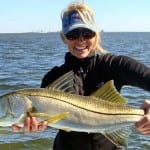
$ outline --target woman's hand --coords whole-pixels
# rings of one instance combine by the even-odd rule
[[[39,123],[36,117],[28,117],[30,116],[26,117],[25,122],[24,120],[24,125],[25,126],[21,127],[16,124],[12,125],[12,127],[13,131],[18,132],[21,130],[24,130],[22,131],[26,134],[31,133],[35,133],[39,131],[43,131],[47,128],[48,124],[48,123],[49,122],[45,121]]]
[[[144,109],[145,113],[145,114],[141,119],[141,120],[136,123],[135,126],[137,130],[141,133],[145,135],[150,135],[150,101],[146,100],[143,104],[141,108]]]

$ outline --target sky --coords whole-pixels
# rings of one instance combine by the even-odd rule
[[[75,1],[69,0],[0,0],[0,33],[11,33],[34,32],[46,32],[61,31],[61,22],[60,15],[62,10],[67,7],[70,3]],[[99,29],[99,30],[103,30],[107,32],[150,32],[150,0],[84,0],[84,2],[90,6],[93,10],[95,15],[95,21]]]

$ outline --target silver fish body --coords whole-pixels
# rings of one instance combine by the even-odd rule
[[[143,110],[139,109],[132,108],[125,106],[119,105],[93,97],[87,96],[80,96],[50,89],[27,89],[23,90],[19,90],[15,92],[10,93],[7,95],[0,97],[0,126],[5,126],[3,125],[9,126],[13,124],[13,123],[17,123],[18,119],[20,118],[28,112],[41,113],[45,113],[54,116],[60,114],[64,112],[68,112],[68,115],[66,117],[55,123],[49,124],[52,127],[58,128],[60,129],[67,128],[72,131],[89,132],[98,133],[113,128],[119,128],[122,126],[126,126],[139,120],[143,114]],[[5,121],[8,120],[8,122]]]
[[[49,126],[59,129],[67,131],[74,131],[92,133],[101,133],[106,136],[109,140],[118,146],[127,146],[126,138],[127,138],[125,127],[130,125],[140,120],[144,113],[142,109],[133,108],[125,105],[126,100],[118,93],[114,86],[112,81],[110,81],[89,96],[82,96],[74,94],[72,85],[72,73],[68,73],[57,80],[48,87],[44,89],[25,89],[19,90],[0,96],[0,126],[11,126],[15,124],[23,125],[23,122],[28,113],[37,116],[40,121],[46,120],[49,122]]]

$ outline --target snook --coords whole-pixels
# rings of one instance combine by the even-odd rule
[[[73,78],[73,73],[69,72],[61,77],[53,83],[46,89],[24,89],[13,92],[0,96],[0,126],[10,126],[13,124],[17,124],[21,125],[26,115],[28,114],[36,116],[41,120],[46,120],[49,122],[49,126],[67,131],[75,131],[93,133],[101,133],[107,137],[111,141],[118,146],[127,146],[127,140],[126,142],[127,135],[126,131],[124,127],[129,126],[139,120],[144,114],[143,110],[129,107],[125,106],[126,101],[117,91],[114,86],[112,81],[107,82],[106,84],[96,91],[90,96],[81,96],[73,94],[74,90],[72,86]]]

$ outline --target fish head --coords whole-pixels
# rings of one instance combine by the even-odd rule
[[[11,93],[0,97],[0,125],[4,123],[5,125],[8,124],[18,122],[17,120],[22,120],[22,116],[26,117],[25,116],[25,114],[28,114],[26,113],[32,111],[32,103],[26,96],[19,94],[15,94]]]

